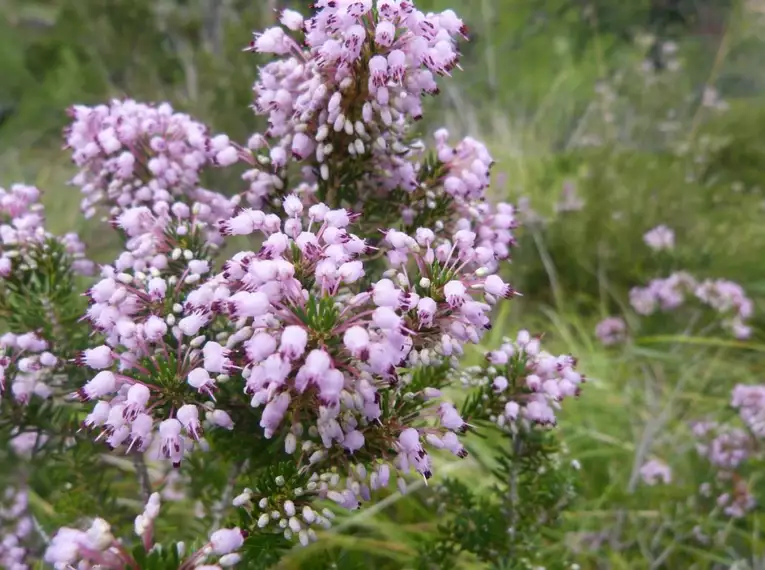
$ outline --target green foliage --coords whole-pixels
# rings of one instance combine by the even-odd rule
[[[439,513],[446,521],[439,524],[437,533],[421,546],[417,567],[422,569],[441,568],[454,565],[460,556],[469,553],[492,569],[526,569],[548,564],[550,568],[567,568],[566,556],[556,552],[554,531],[561,521],[560,515],[573,496],[571,481],[572,467],[562,464],[555,440],[547,434],[531,432],[509,436],[502,434],[501,439],[506,448],[497,459],[498,466],[493,473],[497,482],[488,493],[476,493],[471,486],[457,480],[448,479],[436,490],[433,500],[440,505]]]
[[[8,0],[8,18],[1,21],[3,41],[14,49],[3,49],[0,65],[4,77],[14,77],[13,81],[0,92],[0,102],[6,110],[7,126],[3,133],[26,131],[30,143],[40,136],[55,135],[66,122],[64,110],[74,103],[91,104],[112,96],[125,96],[147,100],[173,99],[180,108],[193,112],[215,127],[243,140],[253,129],[254,122],[248,109],[250,90],[256,71],[252,58],[242,52],[253,32],[273,17],[266,8],[251,3],[187,2],[155,2],[147,0],[36,2],[19,2]]]
[[[328,333],[335,327],[339,313],[334,298],[327,295],[317,300],[315,296],[311,295],[308,300],[305,309],[299,308],[295,309],[297,317],[310,328],[320,333]]]
[[[53,238],[48,238],[38,246],[16,258],[16,270],[0,284],[0,316],[10,331],[19,334],[30,331],[38,331],[43,338],[66,342],[62,348],[70,355],[72,349],[83,344],[82,328],[77,325],[85,306],[79,294],[81,282],[74,275],[71,268],[71,257],[61,242]]]

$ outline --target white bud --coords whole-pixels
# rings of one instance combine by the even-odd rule
[[[292,433],[288,433],[285,439],[285,452],[288,454],[292,454],[295,452],[297,444],[297,440],[296,436]]]
[[[313,464],[318,462],[322,460],[326,457],[326,451],[322,449],[315,451],[309,458],[309,464]]]
[[[251,494],[245,491],[234,498],[232,502],[233,506],[240,507],[248,503],[251,499]]]
[[[218,564],[222,567],[226,568],[227,567],[231,567],[235,565],[241,561],[241,555],[237,553],[231,553],[223,556],[219,559]]]
[[[302,546],[306,546],[308,545],[310,541],[309,534],[304,530],[300,530],[298,536],[299,536],[299,540]]]

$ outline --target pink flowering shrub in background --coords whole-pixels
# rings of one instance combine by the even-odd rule
[[[595,334],[602,344],[606,346],[617,345],[625,342],[627,335],[627,323],[620,317],[609,317],[597,323],[595,330]]]
[[[564,398],[578,395],[584,380],[571,355],[552,356],[526,331],[486,355],[487,365],[460,369],[460,358],[492,328],[493,309],[517,294],[501,275],[514,243],[515,209],[486,200],[492,159],[485,145],[470,137],[456,143],[445,129],[437,130],[432,144],[416,137],[415,122],[423,116],[423,99],[439,92],[438,80],[456,70],[466,27],[452,11],[423,14],[408,0],[320,1],[310,19],[288,9],[281,13],[281,25],[256,34],[248,50],[269,56],[253,89],[255,113],[266,118],[268,127],[241,146],[170,107],[125,100],[72,108],[65,141],[78,171],[70,183],[81,191],[83,215],[101,217],[122,238],[123,252],[110,263],[97,266],[84,257],[84,246],[73,233],[58,238],[46,231],[38,189],[19,185],[1,193],[0,308],[10,331],[0,338],[0,405],[3,434],[26,443],[13,448],[39,469],[60,469],[68,484],[50,493],[86,485],[88,460],[120,465],[125,457],[135,475],[132,488],[106,472],[90,490],[110,499],[102,505],[76,504],[57,516],[61,527],[31,530],[24,489],[8,489],[3,515],[2,565],[19,570],[41,562],[56,568],[206,568],[269,566],[291,544],[309,545],[341,509],[354,510],[375,500],[393,484],[404,494],[412,481],[432,479],[444,454],[456,462],[468,455],[463,436],[489,422],[516,443],[543,439]],[[166,503],[185,496],[194,502],[197,522],[175,526],[162,523]],[[243,169],[241,188],[218,191],[202,187],[207,171],[229,167]],[[549,447],[534,452],[543,461]]]
[[[648,247],[655,251],[667,250],[671,250],[674,248],[675,240],[675,235],[673,230],[664,225],[660,225],[645,233],[643,239]]]

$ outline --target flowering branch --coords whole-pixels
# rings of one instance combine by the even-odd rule
[[[486,146],[469,136],[454,145],[447,130],[437,130],[431,148],[414,131],[426,96],[439,94],[438,80],[459,69],[459,44],[468,31],[455,12],[423,13],[409,0],[319,0],[310,19],[290,9],[279,13],[280,25],[256,34],[248,50],[272,56],[253,87],[255,111],[269,126],[242,146],[170,107],[117,99],[96,107],[74,106],[65,138],[78,171],[71,183],[81,190],[83,215],[108,221],[125,246],[115,261],[97,268],[83,258],[83,245],[71,234],[59,239],[43,230],[38,190],[18,185],[0,196],[0,211],[10,222],[0,229],[0,309],[13,326],[0,340],[0,386],[4,418],[31,418],[35,397],[49,400],[53,409],[72,410],[66,429],[32,418],[45,438],[55,438],[65,457],[95,445],[132,456],[145,507],[132,523],[135,536],[117,538],[111,529],[124,529],[127,512],[88,513],[86,531],[63,526],[52,538],[43,559],[56,567],[219,569],[252,560],[275,561],[292,541],[305,545],[317,539],[316,528],[331,528],[335,512],[318,501],[351,511],[372,502],[393,482],[405,494],[413,478],[426,482],[433,477],[433,454],[447,452],[459,460],[468,454],[460,438],[490,422],[512,436],[514,462],[553,461],[544,435],[564,398],[577,395],[584,380],[571,356],[551,356],[526,332],[487,355],[487,366],[460,370],[460,357],[492,328],[493,308],[518,294],[499,274],[514,245],[515,211],[511,204],[490,204],[486,195],[493,160]],[[212,526],[200,545],[192,523],[178,526],[179,540],[161,543],[160,502],[193,498],[196,516]],[[201,187],[211,170],[244,164],[244,189],[224,194]],[[499,495],[512,498],[498,515],[525,524],[517,499],[522,486],[540,481],[522,468]],[[166,465],[183,489],[153,490],[144,458]],[[86,308],[71,301],[79,294],[74,274],[98,273],[85,292]],[[46,302],[40,310],[15,311],[30,292]],[[444,390],[462,381],[462,411]],[[233,466],[222,484],[210,485],[220,466]],[[240,252],[225,246],[237,235],[247,244]],[[210,506],[210,488],[223,489],[218,503]],[[229,505],[237,507],[238,526],[230,520]]]

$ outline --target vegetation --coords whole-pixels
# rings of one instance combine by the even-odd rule
[[[721,2],[644,0],[624,5],[604,0],[471,0],[469,10],[452,0],[419,1],[421,9],[454,8],[465,18],[472,33],[461,66],[433,108],[426,130],[446,122],[451,131],[483,139],[494,156],[493,197],[518,205],[521,221],[511,267],[503,276],[521,295],[495,317],[495,327],[468,356],[483,367],[483,354],[522,328],[541,333],[550,352],[576,355],[587,382],[579,400],[566,403],[553,433],[519,447],[496,435],[467,437],[468,458],[438,466],[433,480],[390,495],[373,507],[344,515],[311,546],[290,549],[278,565],[283,568],[655,568],[761,568],[765,563],[764,518],[758,505],[737,519],[725,511],[719,465],[695,449],[704,438],[694,426],[702,420],[741,426],[740,410],[730,407],[734,386],[765,384],[765,239],[763,179],[765,106],[760,59],[765,47],[765,4],[758,0]],[[64,184],[76,171],[59,149],[66,106],[128,95],[138,100],[166,101],[243,143],[263,126],[249,108],[260,56],[241,52],[255,30],[274,22],[273,6],[306,10],[308,2],[98,0],[0,1],[0,187],[22,180],[42,188],[51,231],[57,235],[76,227],[95,261],[110,263],[121,245],[111,230],[79,216],[80,192]],[[638,314],[629,292],[682,270],[698,280],[723,279],[739,284],[754,305],[748,338],[737,338],[722,322],[727,316],[691,299],[675,309]],[[734,474],[755,501],[765,502],[760,444]],[[54,505],[32,496],[32,509],[51,525],[70,523],[66,515],[83,511],[63,493]],[[624,341],[606,346],[595,332],[597,324],[610,315],[625,321]],[[75,490],[84,483],[63,464],[37,475],[51,489],[65,481]],[[674,230],[675,247],[657,251],[644,242],[645,233],[661,224]],[[643,468],[653,460],[671,467],[671,482],[653,484]],[[171,511],[163,524],[185,526],[194,535],[192,513]],[[215,187],[237,189],[238,175],[212,172]],[[213,468],[209,473],[223,488],[230,472]],[[135,465],[115,459],[117,468],[134,477]],[[534,463],[523,460],[527,445],[535,446]],[[7,324],[15,308],[0,305]],[[140,504],[114,507],[139,512]]]

